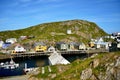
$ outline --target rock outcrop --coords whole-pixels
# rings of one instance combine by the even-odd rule
[[[81,74],[81,80],[85,80],[89,79],[92,75],[92,69],[90,68],[86,68],[88,69],[83,70]]]
[[[87,68],[84,70],[82,72],[80,76],[80,79],[83,80],[89,80],[87,79],[92,80],[120,80],[120,57],[118,56],[112,59],[108,58],[110,59],[106,59],[111,62],[107,62],[101,61],[101,62],[105,62],[100,64],[100,61],[99,59],[94,59],[90,64],[91,68]],[[100,70],[102,70],[99,68],[104,68],[105,70],[99,71],[98,74],[96,74],[92,71],[96,68],[98,68]]]
[[[90,64],[91,68],[96,68],[99,64],[100,63],[99,59],[94,59],[93,62],[92,60]]]
[[[115,62],[114,62],[107,66],[106,74],[105,79],[106,80],[120,80],[120,57],[118,57]]]

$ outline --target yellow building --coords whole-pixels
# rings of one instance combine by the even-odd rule
[[[15,50],[13,50],[12,49],[11,54],[16,54]]]
[[[94,42],[90,42],[89,45],[92,49],[95,45]]]
[[[43,52],[47,50],[47,46],[43,46],[39,45],[41,46],[36,46],[35,49],[36,52]]]

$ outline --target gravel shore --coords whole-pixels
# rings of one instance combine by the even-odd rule
[[[0,79],[1,80],[28,80],[29,79],[29,75],[24,75],[20,76],[16,76],[8,77]]]

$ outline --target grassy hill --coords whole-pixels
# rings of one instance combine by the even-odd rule
[[[13,37],[18,38],[23,35],[24,36],[35,36],[35,38],[31,39],[33,41],[50,41],[48,42],[53,41],[78,41],[87,42],[90,38],[94,38],[106,35],[106,34],[102,29],[98,27],[95,23],[83,20],[67,20],[69,21],[64,21],[56,22],[46,23],[33,26],[23,29],[10,31],[4,31],[0,32],[0,37],[3,41],[4,40],[8,38],[12,38]],[[71,30],[72,32],[72,34],[67,35],[69,34],[67,34],[67,30]],[[30,40],[26,40],[23,42],[27,42],[30,41]]]

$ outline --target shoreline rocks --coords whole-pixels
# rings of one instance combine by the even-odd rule
[[[108,58],[108,62],[100,63],[100,60],[99,59],[95,59],[91,62],[90,63],[90,68],[87,68],[81,72],[80,77],[81,80],[90,80],[88,79],[93,80],[120,80],[120,56],[117,56],[115,59],[114,57],[112,58],[108,57],[107,60]],[[98,69],[98,73],[96,74],[92,71],[97,68]],[[105,69],[101,71],[102,68],[103,68]],[[104,65],[106,66],[103,66]]]

